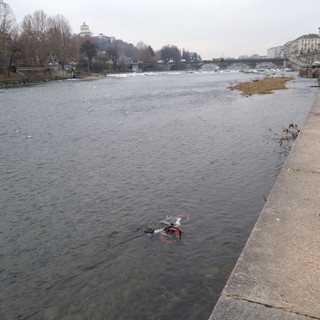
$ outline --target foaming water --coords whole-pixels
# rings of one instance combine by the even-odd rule
[[[5,90],[0,92],[1,181],[1,264],[0,277],[2,285],[0,318],[9,319],[166,319],[173,314],[175,319],[207,319],[247,239],[275,179],[274,174],[284,163],[277,146],[264,138],[269,127],[278,132],[290,122],[302,124],[315,96],[314,80],[296,79],[288,83],[289,90],[279,91],[272,95],[245,97],[226,88],[235,82],[255,79],[263,75],[232,73],[177,73],[171,73],[112,76],[96,81],[65,81]],[[184,214],[192,217],[189,222],[181,226],[182,238],[177,244],[168,245],[155,238],[150,240],[139,230],[152,226],[171,214]]]

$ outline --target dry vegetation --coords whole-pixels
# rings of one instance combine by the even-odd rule
[[[235,89],[241,91],[242,91],[242,95],[246,96],[250,96],[254,94],[267,94],[274,93],[271,91],[277,90],[288,89],[285,85],[286,82],[291,80],[294,78],[290,77],[269,77],[261,80],[254,80],[250,82],[246,82],[235,85],[236,86],[229,87],[229,89]]]
[[[271,129],[269,129],[269,131],[267,135],[266,136],[267,139],[274,141],[281,147],[281,153],[283,153],[287,156],[289,153],[293,144],[293,143],[297,138],[300,132],[300,129],[299,129],[297,124],[291,123],[288,127],[283,129],[280,133],[275,132]]]
[[[19,74],[15,73],[10,73],[10,75],[8,75],[0,74],[0,87],[8,86],[12,85],[16,85],[20,84],[25,83],[26,79],[25,77]]]
[[[11,73],[10,71],[10,75],[5,74],[7,75],[1,74],[0,77],[0,81],[4,82],[7,81],[15,81],[24,80],[24,77],[22,75],[15,73]]]

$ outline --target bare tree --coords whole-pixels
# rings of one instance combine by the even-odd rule
[[[155,54],[151,46],[147,45],[141,41],[137,43],[136,47],[135,56],[134,56],[136,60],[146,62],[154,62],[155,60]]]
[[[93,59],[97,54],[97,48],[94,42],[93,42],[89,40],[85,40],[87,41],[83,42],[80,48],[80,52],[87,57],[89,61],[92,61]]]
[[[172,45],[166,45],[168,46],[163,46],[161,49],[161,57],[164,62],[168,62],[172,60],[172,61],[176,62],[180,60],[181,59],[181,55],[180,51],[176,46]]]
[[[81,58],[81,53],[80,49],[82,44],[88,39],[84,37],[79,36],[81,35],[73,34],[71,38],[71,44],[72,50],[71,48],[72,54],[72,58],[73,56],[74,61],[79,61]]]
[[[72,45],[72,33],[70,25],[68,21],[64,16],[60,15],[56,15],[56,16],[50,19],[50,25],[48,35],[50,46],[50,51],[52,55],[59,63],[63,69],[69,57],[70,58],[73,46]]]
[[[17,51],[16,44],[17,30],[16,25],[15,18],[11,9],[9,5],[2,0],[0,0],[0,73],[6,73],[10,76],[10,69],[14,56]]]
[[[190,52],[187,50],[183,49],[182,52],[182,59],[183,59],[188,62],[190,62],[191,58],[190,56]]]
[[[113,69],[115,71],[117,67],[119,68],[121,53],[121,49],[119,45],[118,44],[114,44],[107,52],[108,55],[111,61],[112,61]]]
[[[20,39],[21,44],[23,53],[23,59],[26,64],[34,66],[39,65],[43,66],[48,62],[49,56],[48,35],[49,21],[47,15],[42,11],[35,11],[32,15],[30,14],[26,15],[23,19],[21,26],[22,31]]]

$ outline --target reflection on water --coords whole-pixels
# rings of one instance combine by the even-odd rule
[[[243,246],[271,188],[276,170],[281,167],[284,158],[279,157],[277,147],[263,138],[269,128],[277,131],[289,122],[302,124],[315,96],[316,89],[310,87],[314,80],[296,79],[288,84],[289,90],[279,91],[272,95],[243,98],[240,93],[225,89],[236,81],[255,79],[258,75],[234,73],[174,73],[134,76],[110,77],[96,81],[66,81],[0,91],[1,161],[1,262],[0,277],[2,286],[0,318],[9,319],[170,319],[207,319]],[[184,214],[191,217],[189,222],[181,226],[182,240],[173,245],[147,239],[141,229],[151,227],[171,214]]]

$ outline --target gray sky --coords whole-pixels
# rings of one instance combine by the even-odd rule
[[[74,33],[80,32],[80,25],[85,21],[96,36],[100,33],[120,39],[135,45],[140,41],[152,46],[154,50],[160,49],[163,45],[172,44],[176,45],[181,49],[198,52],[204,60],[220,57],[236,57],[240,55],[256,53],[265,56],[268,48],[281,45],[304,34],[317,33],[320,26],[320,0],[306,0],[302,1],[290,0],[159,0],[30,0],[5,0],[10,6],[16,16],[17,22],[21,22],[24,16],[38,10],[42,10],[49,16],[61,14],[67,18]]]

